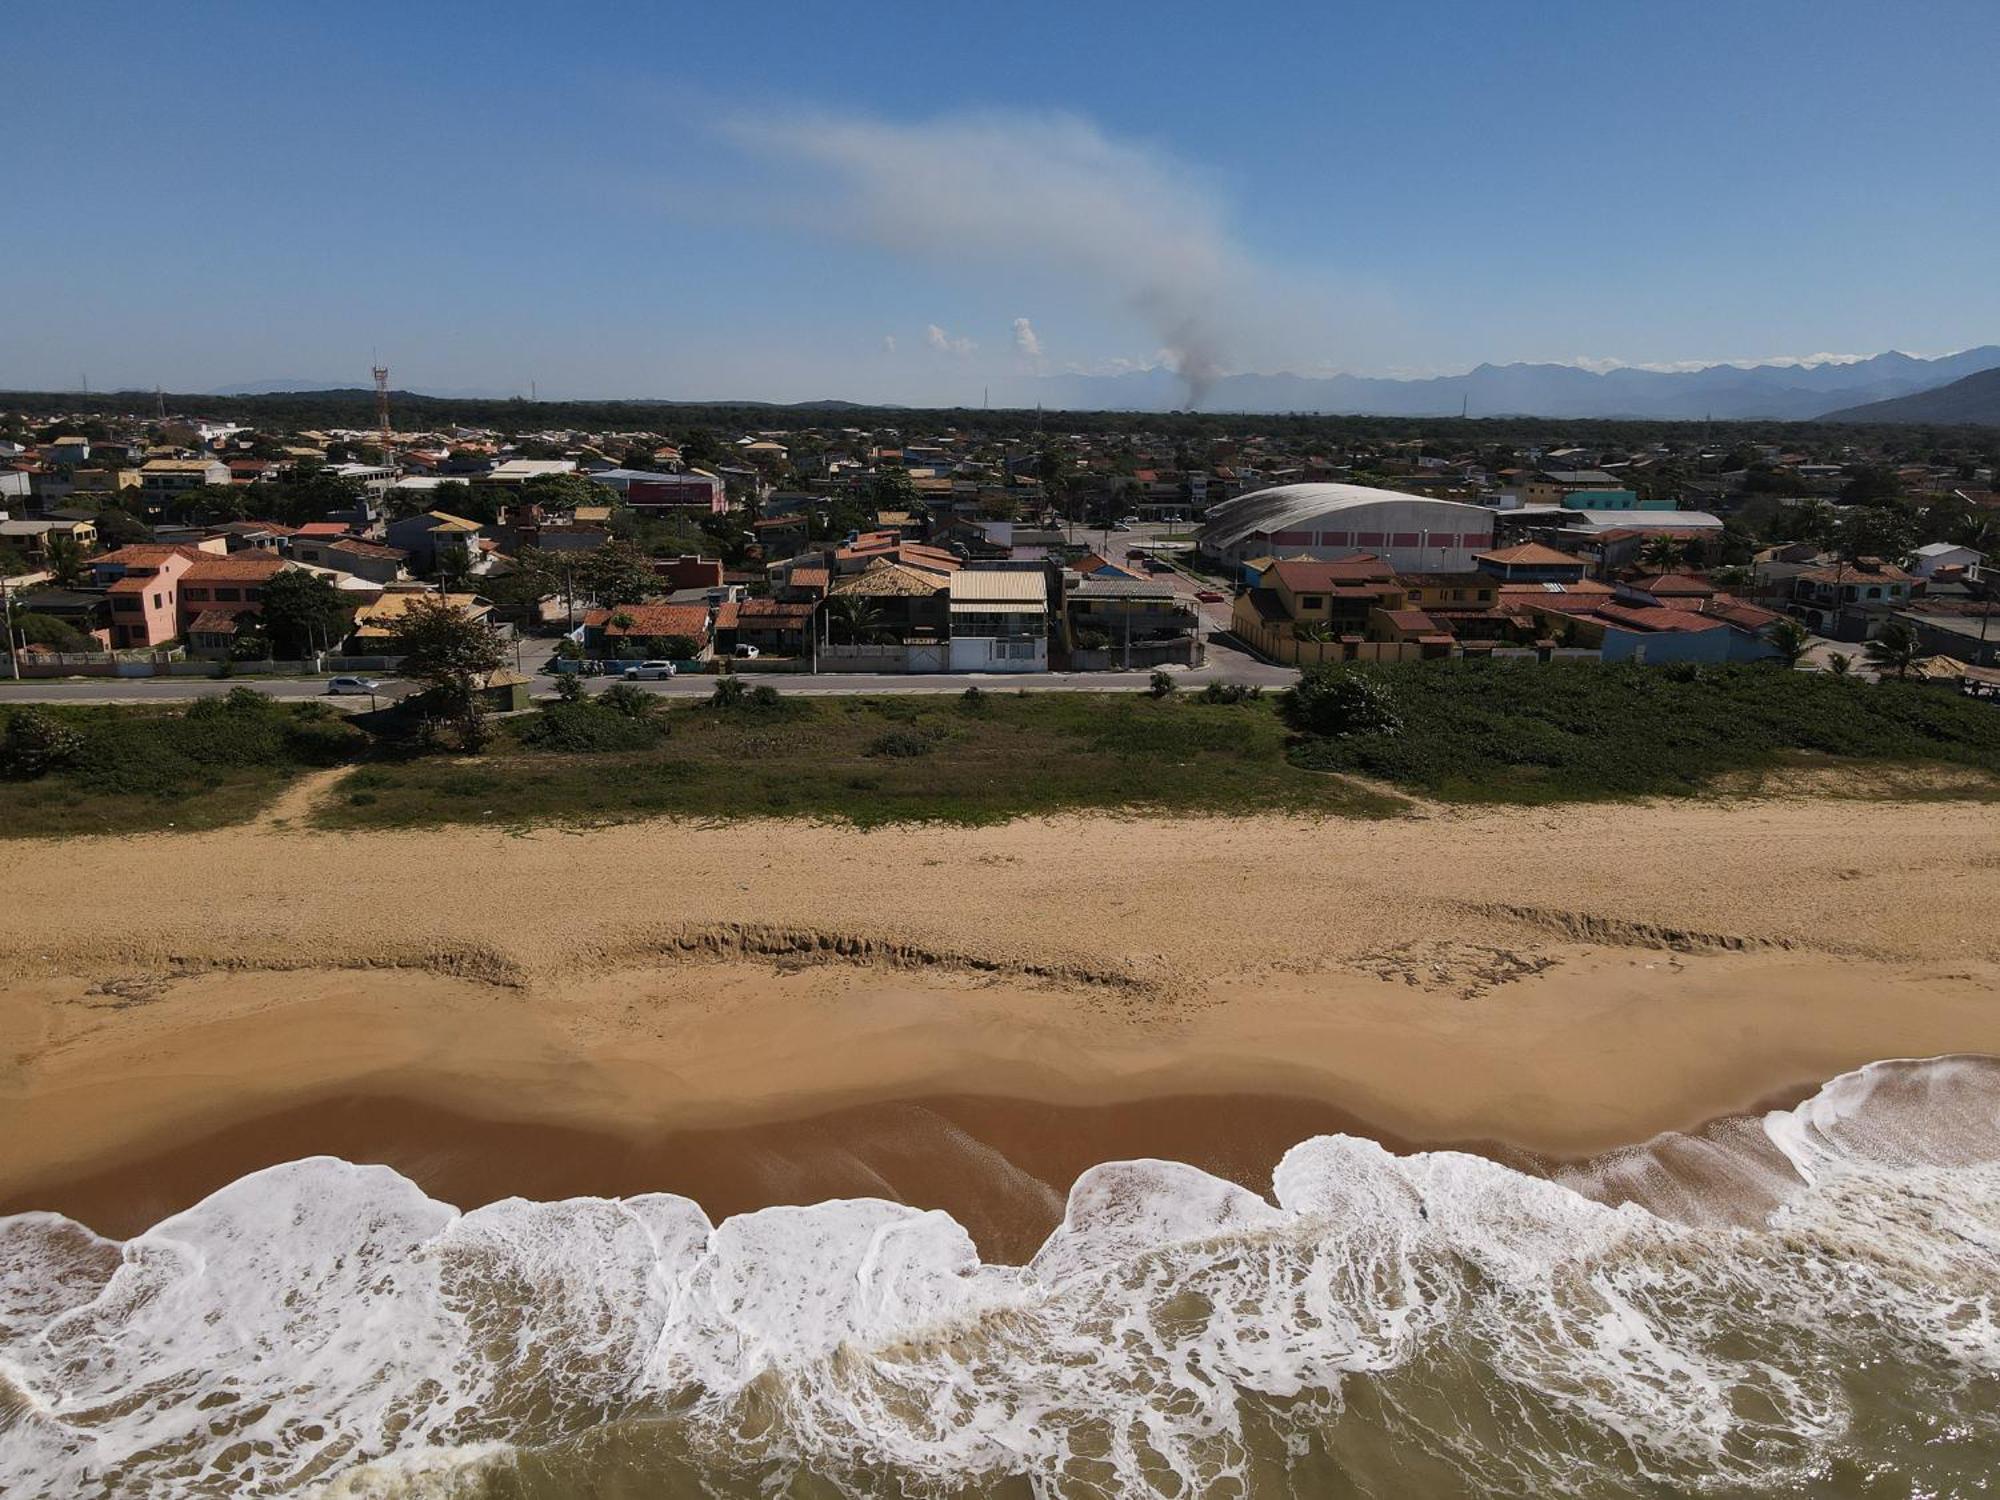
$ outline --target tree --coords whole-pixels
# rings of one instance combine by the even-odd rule
[[[550,511],[569,512],[580,506],[611,506],[618,501],[617,492],[577,472],[535,476],[522,484],[519,493],[523,502],[537,504]]]
[[[49,539],[45,560],[48,570],[57,586],[72,587],[79,583],[85,574],[87,565],[83,549],[72,536],[52,534]]]
[[[578,587],[600,603],[615,605],[642,602],[661,591],[659,581],[645,555],[630,543],[616,541],[580,556],[574,567],[573,576]]]
[[[264,585],[262,623],[276,654],[295,661],[328,649],[345,633],[349,615],[338,591],[325,576],[292,567],[275,575]]]
[[[1841,499],[1848,504],[1874,504],[1898,498],[1902,491],[1900,476],[1895,469],[1884,465],[1862,465],[1853,470],[1841,492]]]
[[[1777,651],[1788,668],[1795,668],[1804,657],[1811,644],[1811,635],[1797,619],[1782,618],[1772,626],[1766,638]]]
[[[862,644],[873,640],[882,633],[886,618],[874,601],[863,596],[848,594],[829,598],[825,605],[833,634],[844,638],[845,644]]]
[[[57,617],[25,609],[17,604],[13,608],[12,626],[16,636],[23,645],[39,645],[58,652],[95,652],[103,649],[99,642]]]
[[[1879,557],[1895,563],[1912,551],[1915,538],[1915,523],[1909,513],[1899,508],[1883,506],[1863,506],[1847,509],[1840,518],[1839,552],[1849,562],[1864,557]]]
[[[1845,653],[1831,653],[1828,658],[1828,669],[1831,674],[1837,677],[1845,678],[1850,676],[1853,663],[1853,655]]]
[[[1399,733],[1404,726],[1388,684],[1378,676],[1345,665],[1331,664],[1310,668],[1287,696],[1286,711],[1295,728],[1326,736]]]
[[[485,745],[486,729],[477,694],[489,675],[501,667],[506,657],[500,635],[491,625],[442,599],[425,597],[414,599],[395,625],[391,649],[403,658],[400,672],[424,684],[426,693],[441,715],[458,724],[461,747],[475,754]]]
[[[1864,643],[1864,654],[1869,662],[1879,672],[1892,672],[1899,678],[1906,678],[1910,667],[1922,654],[1915,631],[1906,621],[1891,618],[1876,637]]]
[[[82,735],[66,722],[39,708],[22,706],[8,716],[4,732],[0,734],[0,774],[25,779],[32,779],[73,764],[82,747]]]
[[[1663,535],[1649,538],[1642,548],[1641,559],[1648,566],[1661,573],[1670,572],[1682,564],[1686,556],[1686,545],[1678,538]]]

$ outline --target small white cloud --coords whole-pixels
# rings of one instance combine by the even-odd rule
[[[1032,360],[1039,360],[1043,353],[1038,334],[1027,317],[1018,317],[1013,320],[1013,334],[1015,346],[1018,352],[1025,357]]]
[[[977,347],[976,343],[968,337],[953,337],[937,324],[929,324],[926,331],[927,343],[936,351],[961,357],[969,356]]]
[[[897,340],[893,334],[885,334],[882,339],[882,351],[887,354],[895,354],[897,347]]]

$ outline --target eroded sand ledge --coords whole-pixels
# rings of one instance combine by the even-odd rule
[[[15,892],[0,920],[0,1210],[59,1207],[125,1233],[253,1166],[325,1149],[392,1160],[438,1195],[468,1204],[506,1193],[691,1191],[716,1210],[868,1190],[954,1208],[977,1193],[1014,1205],[981,1236],[1000,1243],[1053,1210],[1075,1169],[1121,1154],[1181,1155],[1255,1182],[1287,1143],[1316,1129],[1363,1128],[1400,1143],[1489,1142],[1556,1155],[1589,1153],[1754,1106],[1878,1057],[2000,1048],[2000,809],[1982,805],[1795,800],[1455,813],[1386,823],[1065,819],[974,831],[652,823],[603,830],[320,835],[267,826],[204,835],[5,844]]]

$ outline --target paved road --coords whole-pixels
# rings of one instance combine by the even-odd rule
[[[768,681],[784,692],[807,695],[908,694],[958,692],[974,683],[989,691],[1114,691],[1146,688],[1150,682],[1150,669],[1129,672],[904,674],[825,673],[821,674],[743,674],[751,681]],[[88,704],[136,704],[186,702],[246,686],[286,702],[326,697],[325,679],[286,679],[240,676],[229,678],[68,679],[15,682],[0,680],[0,706],[16,702]],[[1173,672],[1183,687],[1198,687],[1210,681],[1231,680],[1273,688],[1291,685],[1297,675],[1293,669],[1266,664],[1222,642],[1210,641],[1205,667]],[[692,675],[671,680],[640,683],[646,690],[670,697],[704,696],[712,690],[713,676]],[[556,681],[546,674],[533,676],[531,691],[537,697],[554,695]],[[397,678],[386,677],[384,698],[403,696],[411,687]],[[366,708],[369,701],[362,696],[328,700],[342,707]],[[598,691],[615,679],[587,679],[589,690]]]

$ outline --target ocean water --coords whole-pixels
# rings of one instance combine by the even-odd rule
[[[1064,1222],[1026,1266],[988,1265],[949,1216],[868,1199],[769,1209],[714,1224],[676,1196],[501,1203],[463,1214],[388,1170],[319,1157],[258,1172],[123,1244],[46,1213],[0,1220],[0,1493],[15,1496],[838,1497],[1962,1496],[1989,1493],[2000,1466],[2000,1061],[1951,1058],[1878,1063],[1834,1080],[1796,1109],[1719,1125],[1546,1175],[1443,1151],[1402,1156],[1345,1135],[1304,1140],[1285,1157],[1266,1196],[1167,1161],[1111,1162],[1076,1183]]]

